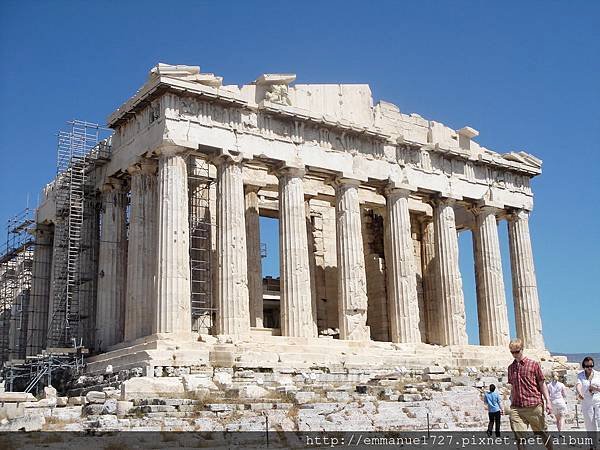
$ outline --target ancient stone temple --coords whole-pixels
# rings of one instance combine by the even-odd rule
[[[531,352],[545,353],[528,219],[534,202],[529,180],[541,172],[541,161],[526,152],[497,153],[474,142],[479,133],[469,126],[455,130],[416,114],[404,115],[396,105],[382,101],[374,105],[368,84],[296,84],[293,74],[264,74],[245,86],[223,85],[221,77],[201,72],[199,67],[158,64],[142,87],[107,119],[114,132],[110,141],[101,143],[107,154],[81,171],[94,184],[84,195],[80,245],[73,261],[89,275],[59,284],[57,266],[58,236],[65,233],[65,216],[57,213],[59,178],[44,190],[44,199],[37,212],[37,245],[34,259],[48,262],[33,278],[28,355],[48,347],[69,345],[58,330],[69,326],[71,310],[77,308],[77,330],[70,332],[95,354],[88,359],[88,370],[102,370],[109,363],[116,368],[142,367],[151,375],[157,367],[190,367],[206,365],[261,367],[376,367],[431,363],[476,364],[491,360],[508,362],[509,320],[502,269],[498,226],[508,226],[516,332]],[[480,346],[468,345],[463,290],[458,254],[458,233],[470,230],[473,236]],[[260,216],[279,219],[280,279],[263,278],[261,269]],[[89,288],[83,296],[79,287],[85,280]],[[67,307],[59,300],[66,289]]]

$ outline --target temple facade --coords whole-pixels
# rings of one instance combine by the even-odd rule
[[[201,72],[199,67],[160,64],[152,69],[145,84],[107,120],[113,131],[110,155],[95,167],[93,211],[82,220],[84,247],[95,251],[79,255],[78,264],[86,264],[93,292],[78,302],[81,340],[95,353],[112,352],[149,339],[201,335],[226,336],[229,343],[250,342],[258,336],[299,338],[304,342],[321,339],[462,348],[468,345],[462,279],[459,266],[458,233],[470,230],[473,238],[480,347],[506,347],[510,337],[498,226],[508,227],[516,333],[529,349],[545,351],[528,219],[534,202],[529,180],[541,172],[541,161],[526,152],[497,153],[474,142],[479,133],[469,126],[456,130],[414,114],[403,114],[396,105],[382,101],[374,105],[368,84],[295,84],[295,74],[265,74],[246,86],[223,85],[221,77]],[[50,339],[57,315],[69,313],[58,309],[53,254],[65,220],[57,215],[55,188],[49,184],[37,214],[35,259],[47,274],[33,273],[28,355],[61,344]],[[264,279],[261,268],[260,216],[279,219],[280,280]]]

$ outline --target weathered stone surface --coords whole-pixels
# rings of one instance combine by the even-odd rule
[[[442,374],[446,372],[446,370],[444,367],[440,366],[427,366],[423,371],[424,374]]]
[[[0,420],[5,419],[13,419],[19,417],[23,417],[25,413],[24,412],[24,407],[22,404],[12,403],[4,403],[0,408]]]
[[[515,309],[517,336],[523,340],[525,348],[538,349],[544,349],[540,308],[529,227],[529,213],[521,209],[511,216],[508,222],[510,258],[511,262],[513,294]]]
[[[82,407],[82,415],[85,416],[89,416],[98,415],[102,414],[103,408],[103,404],[97,403],[91,403]]]
[[[180,148],[172,146],[163,146],[160,150],[160,154],[158,166],[158,215],[157,224],[158,248],[157,253],[158,267],[156,283],[157,295],[155,322],[151,331],[159,333],[189,333],[191,321],[190,300],[189,232],[188,211],[188,187],[187,180],[188,176],[186,162]]]
[[[202,374],[197,375],[186,375],[181,378],[183,383],[185,391],[196,391],[202,389],[217,390],[218,388],[216,384],[211,379],[208,375]],[[229,379],[231,380],[231,376]]]
[[[95,391],[90,391],[85,396],[87,403],[91,403],[100,404],[104,403],[106,399],[106,395],[105,392]]]
[[[408,202],[410,191],[406,189],[401,189],[392,184],[387,190],[385,241],[386,261],[389,266],[388,285],[388,307],[390,315],[390,337],[392,342],[421,342],[421,334],[419,324],[419,307],[415,274],[416,270],[413,243],[411,235],[411,226]]]
[[[259,399],[267,397],[268,391],[260,386],[252,385],[246,385],[239,390],[239,394],[240,398],[251,399]]]
[[[305,172],[301,169],[289,167],[279,172],[279,207],[280,213],[279,224],[280,228],[281,280],[281,331],[283,336],[308,337],[316,337],[317,331],[312,310],[313,306],[312,301],[310,283],[310,265],[309,265],[304,196],[302,177]]]
[[[468,344],[466,329],[465,309],[461,275],[458,261],[458,240],[452,199],[443,198],[436,201],[434,209],[434,219],[436,254],[438,255],[437,270],[437,285],[441,300],[440,317],[441,325],[439,331],[439,343],[446,345],[464,345]]]
[[[18,392],[0,392],[0,402],[3,403],[19,402],[32,401],[37,401],[34,395],[30,393]]]
[[[443,373],[439,373],[441,374],[424,374],[423,377],[422,377],[424,381],[447,381],[447,382],[451,381],[451,376]]]
[[[117,414],[117,401],[118,400],[110,398],[112,399],[108,399],[104,402],[102,410],[102,414],[114,415]]]
[[[159,396],[172,397],[178,395],[183,395],[185,391],[182,381],[178,376],[177,378],[165,377],[158,378],[152,377],[136,377],[123,382],[121,386],[121,400],[126,400],[139,399],[151,397],[161,397]]]
[[[28,416],[21,417],[17,417],[4,423],[0,423],[0,431],[40,431],[46,422],[44,416],[40,414],[36,414]]]
[[[213,379],[213,382],[219,387],[223,389],[230,387],[232,384],[232,376],[230,373],[226,372],[222,372],[218,371],[220,372],[215,372]]]
[[[335,182],[336,194],[336,227],[338,271],[339,312],[340,338],[350,340],[370,340],[370,328],[366,325],[367,317],[367,287],[361,226],[361,214],[358,191],[359,182],[357,180],[339,179]]]
[[[218,262],[217,279],[217,333],[224,335],[248,335],[250,324],[246,239],[244,191],[242,173],[242,165],[228,156],[224,156],[214,162],[218,165],[217,184],[217,258]]]
[[[57,392],[55,388],[51,386],[45,386],[44,389],[44,396],[43,398],[47,399],[52,398],[56,398],[57,396]]]
[[[73,421],[77,421],[81,420],[83,407],[79,406],[75,406],[73,407],[57,408],[52,411],[51,417],[55,420],[66,422]],[[97,404],[93,406],[98,406]]]

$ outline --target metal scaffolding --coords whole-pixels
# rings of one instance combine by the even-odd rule
[[[25,355],[26,345],[29,301],[34,240],[29,231],[33,223],[31,210],[27,208],[7,221],[7,239],[0,256],[0,362],[3,363],[10,359],[23,359]]]
[[[211,265],[212,243],[211,239],[213,224],[210,211],[210,192],[213,181],[209,175],[209,162],[190,155],[188,163],[189,210],[190,262],[191,284],[191,296],[192,330],[202,332],[210,332],[214,323],[215,310],[212,299]]]
[[[92,234],[97,230],[98,224],[97,203],[95,191],[95,177],[97,166],[107,161],[111,152],[110,138],[100,140],[111,131],[92,123],[74,120],[68,123],[68,130],[59,132],[57,151],[57,174],[54,191],[56,215],[54,242],[52,295],[47,340],[47,346],[60,348],[81,346],[84,340],[90,340],[90,329],[95,301],[95,286],[94,259],[98,257]]]

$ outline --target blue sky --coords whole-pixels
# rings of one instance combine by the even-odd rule
[[[599,266],[599,193],[600,91],[600,3],[591,1],[529,1],[365,2],[343,1],[262,2],[48,1],[1,1],[0,6],[0,194],[0,225],[26,205],[27,194],[34,205],[40,188],[54,176],[56,163],[56,132],[72,117],[105,124],[106,117],[142,84],[150,67],[159,62],[199,65],[202,70],[224,76],[227,85],[252,82],[260,73],[294,72],[301,83],[369,83],[375,98],[396,103],[404,113],[415,112],[458,129],[466,124],[480,130],[479,143],[500,152],[523,148],[544,160],[543,174],[533,181],[535,204],[531,225],[546,344],[551,350],[566,352],[599,352],[600,335]],[[470,341],[477,342],[475,300],[470,235],[460,237]],[[510,286],[505,226],[500,227],[508,290]],[[264,238],[274,247],[275,229]]]

